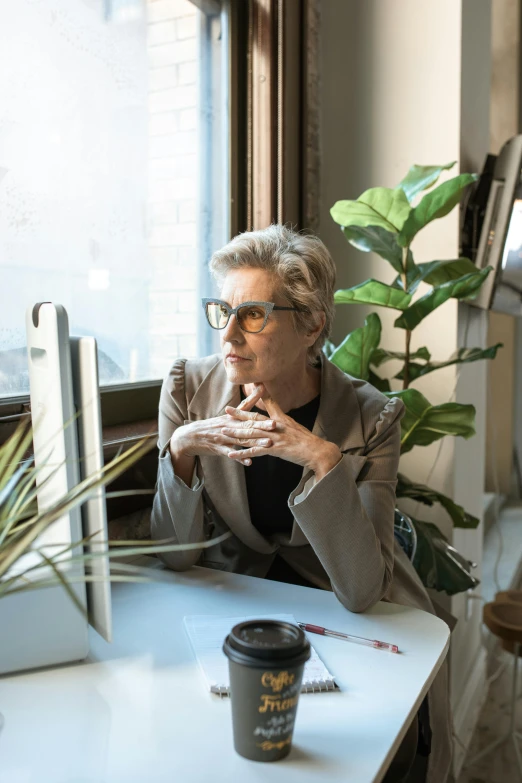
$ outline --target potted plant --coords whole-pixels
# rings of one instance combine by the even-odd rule
[[[367,190],[355,200],[338,201],[331,209],[332,217],[341,227],[348,242],[361,251],[377,253],[392,266],[397,276],[390,285],[373,278],[334,294],[336,303],[359,303],[391,308],[399,312],[393,325],[404,334],[404,351],[391,351],[381,346],[381,321],[376,312],[368,315],[363,326],[351,332],[338,346],[327,345],[327,354],[332,362],[350,375],[367,380],[387,396],[400,398],[406,407],[402,423],[401,453],[406,453],[416,446],[426,446],[447,435],[469,438],[475,434],[473,405],[450,402],[434,406],[413,384],[419,379],[443,367],[494,358],[501,343],[487,348],[462,348],[446,359],[434,360],[427,346],[412,347],[412,334],[418,324],[450,298],[467,301],[475,297],[491,269],[478,270],[470,259],[435,260],[416,264],[411,249],[411,243],[420,231],[435,219],[443,218],[459,203],[465,190],[478,178],[475,174],[460,174],[431,189],[444,171],[453,168],[454,163],[437,166],[413,166],[395,189],[378,187]],[[413,518],[419,544],[413,562],[424,584],[428,587],[454,594],[473,586],[463,569],[456,567],[454,554],[448,551],[447,540],[436,524]],[[475,528],[480,521],[447,496],[423,484],[416,483],[399,472],[396,498],[408,498],[428,506],[440,504],[456,528]],[[392,390],[390,380],[382,371],[389,360],[399,360],[402,368],[392,377],[402,385],[401,390]],[[421,282],[431,286],[426,293],[418,293]]]
[[[81,613],[86,613],[71,586],[71,581],[92,581],[96,578],[89,571],[89,563],[96,557],[106,556],[105,552],[84,552],[83,545],[89,542],[87,538],[59,546],[55,544],[50,548],[42,543],[42,536],[50,526],[72,509],[82,504],[102,486],[107,485],[123,473],[156,445],[154,437],[145,438],[108,462],[100,472],[82,481],[65,495],[43,511],[39,511],[37,505],[37,482],[39,470],[27,454],[32,438],[32,428],[23,420],[13,433],[0,447],[0,599],[19,593],[62,585]],[[132,556],[213,546],[231,535],[228,531],[217,539],[193,544],[173,544],[166,541],[155,542],[124,540],[107,543],[111,566],[110,581],[150,581],[158,576],[154,570],[120,562]],[[107,497],[125,494],[154,493],[154,489],[107,493]],[[70,571],[69,566],[83,563],[85,571],[74,569]],[[27,553],[32,553],[33,557],[27,560]],[[68,572],[75,574],[71,580]]]

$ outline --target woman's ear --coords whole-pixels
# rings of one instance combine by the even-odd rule
[[[310,339],[310,345],[312,345],[317,339],[321,333],[324,327],[326,320],[326,316],[324,311],[317,311],[313,314],[316,316],[315,320],[316,322],[314,328],[306,333],[306,337]]]

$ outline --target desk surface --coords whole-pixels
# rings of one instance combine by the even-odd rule
[[[120,584],[113,587],[114,642],[108,645],[91,629],[91,652],[85,662],[0,678],[0,709],[5,721],[0,737],[0,780],[9,783],[189,783],[245,781],[252,783],[324,783],[378,783],[445,656],[449,642],[449,629],[440,619],[414,609],[381,602],[366,614],[350,614],[330,592],[197,568],[181,573],[162,572],[162,582],[149,584]],[[342,692],[305,694],[300,697],[292,752],[287,759],[273,764],[253,762],[241,758],[233,751],[230,701],[208,693],[181,622],[185,614],[252,615],[272,613],[292,613],[297,620],[399,644],[401,655],[310,634],[311,642],[340,685]]]

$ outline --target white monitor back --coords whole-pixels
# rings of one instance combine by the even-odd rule
[[[70,343],[74,402],[78,418],[78,434],[80,473],[82,480],[99,475],[104,466],[101,415],[98,374],[97,346],[94,337],[78,337],[70,336]],[[84,538],[89,538],[83,549],[86,553],[92,555],[92,559],[88,564],[88,570],[92,581],[87,582],[87,601],[90,623],[108,642],[112,641],[112,625],[110,575],[108,553],[108,534],[105,487],[101,485],[92,497],[83,504],[81,511]]]
[[[38,510],[43,511],[69,492],[80,480],[80,464],[85,475],[98,471],[102,463],[101,427],[95,342],[88,337],[73,341],[72,362],[67,313],[62,306],[51,303],[39,303],[26,312],[26,324],[35,465],[38,471]],[[27,591],[4,597],[0,603],[0,627],[9,629],[0,646],[0,674],[83,659],[89,653],[87,617],[79,611],[63,587],[58,586]],[[103,491],[93,497],[83,513],[84,526],[79,506],[70,510],[43,532],[34,544],[48,556],[65,549],[60,559],[60,568],[82,606],[87,607],[84,564],[70,561],[71,556],[83,553],[82,537],[95,533],[90,550],[102,554],[93,561],[96,577],[104,579],[90,591],[89,613],[97,630],[110,640],[111,632],[110,585],[108,581],[108,558],[102,555],[108,537],[105,510],[105,495]],[[11,569],[8,576],[13,576],[26,566],[39,564],[42,560],[36,552],[30,552]],[[46,567],[32,571],[32,579],[53,578],[52,569]],[[75,415],[75,399],[78,407],[85,401],[87,414],[82,418]],[[79,433],[77,421],[82,422]]]
[[[521,259],[522,211],[521,185],[522,155],[522,134],[508,140],[503,146],[496,160],[475,263],[481,270],[491,264],[493,270],[486,279],[475,298],[468,302],[474,306],[506,313],[516,316],[522,316],[522,263]]]

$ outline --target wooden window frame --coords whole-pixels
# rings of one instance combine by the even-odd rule
[[[305,37],[307,6],[306,0],[249,0],[248,73],[247,200],[247,225],[254,230],[263,228],[274,222],[290,224],[293,228],[303,228],[305,220],[304,190],[306,149],[305,108],[304,103],[306,78]]]

